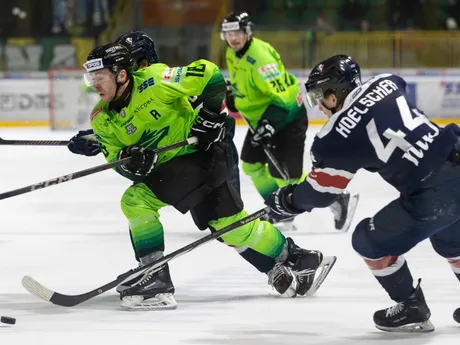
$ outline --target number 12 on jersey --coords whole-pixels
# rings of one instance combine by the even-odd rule
[[[386,163],[397,147],[406,153],[401,157],[408,160],[416,166],[419,164],[419,159],[423,158],[424,152],[428,150],[430,145],[435,137],[439,134],[438,128],[431,123],[427,118],[416,109],[411,110],[404,96],[399,96],[396,101],[404,127],[396,130],[388,128],[383,132],[383,136],[389,140],[385,146],[376,127],[375,119],[373,119],[367,124],[366,128],[369,139],[375,150],[377,157],[382,161]],[[424,135],[413,145],[405,139],[407,132],[411,132],[422,124],[428,125],[434,132],[430,133]],[[414,118],[412,114],[416,116]]]

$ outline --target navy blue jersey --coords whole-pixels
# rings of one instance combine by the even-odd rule
[[[356,172],[361,169],[379,173],[386,181],[402,193],[411,193],[437,172],[446,161],[456,142],[460,131],[454,123],[441,128],[429,120],[415,105],[410,103],[406,96],[406,82],[401,78],[391,74],[382,74],[373,78],[350,93],[345,100],[342,110],[334,114],[315,137],[311,151],[313,168],[305,181],[297,187],[292,197],[293,206],[303,210],[310,210],[315,207],[324,207],[333,202],[338,194],[342,193]]]

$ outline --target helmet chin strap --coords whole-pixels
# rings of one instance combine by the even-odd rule
[[[116,89],[114,95],[110,101],[109,103],[115,101],[117,98],[118,93],[121,87],[122,86],[128,82],[129,78],[123,83],[118,82],[118,73],[119,72],[115,73],[116,87]]]

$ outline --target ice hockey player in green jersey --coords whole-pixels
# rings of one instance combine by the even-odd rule
[[[125,46],[113,43],[95,48],[87,57],[85,79],[87,84],[93,86],[101,99],[91,114],[91,123],[100,147],[108,162],[127,157],[132,157],[130,163],[117,167],[116,171],[134,182],[121,197],[121,207],[130,224],[133,243],[141,265],[146,265],[162,256],[165,249],[163,228],[158,210],[170,204],[183,214],[194,209],[195,223],[201,228],[212,227],[217,231],[248,215],[244,210],[240,196],[227,180],[229,170],[232,165],[228,142],[224,138],[226,112],[221,111],[225,89],[225,81],[216,65],[206,60],[198,60],[186,66],[172,68],[164,64],[158,63],[138,70],[134,60]],[[273,267],[268,274],[271,285],[280,293],[305,295],[314,282],[316,272],[323,260],[322,252],[301,249],[269,222],[255,220],[223,236],[224,243],[236,247],[248,247],[273,258]],[[173,309],[178,307],[173,295],[175,291],[167,264],[158,271],[131,282],[131,286],[120,292],[121,307],[132,310]],[[198,145],[179,148],[156,155],[151,149],[186,139],[191,136],[198,137]],[[203,105],[199,112],[194,111],[188,100],[190,96],[200,97]]]
[[[270,44],[254,37],[252,31],[253,25],[247,12],[232,12],[225,17],[221,29],[221,39],[227,42],[226,59],[230,78],[231,92],[227,92],[226,103],[229,110],[240,113],[254,131],[248,130],[241,154],[242,169],[252,180],[257,190],[264,200],[280,187],[301,182],[307,177],[303,172],[303,160],[308,118],[301,94],[298,80],[286,71],[279,54]],[[348,231],[357,203],[358,195],[351,196],[345,191],[330,207],[334,215],[336,230]],[[280,166],[287,170],[288,179],[287,181],[265,153],[266,148],[270,151]],[[282,230],[295,229],[292,218],[282,223],[277,224]]]

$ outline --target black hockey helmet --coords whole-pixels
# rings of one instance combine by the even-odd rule
[[[125,46],[131,51],[131,55],[139,66],[143,60],[147,60],[148,65],[160,62],[158,56],[153,39],[144,32],[142,31],[132,31],[124,34],[117,38],[115,42],[121,44]]]
[[[108,68],[111,72],[115,74],[115,78],[117,77],[119,72],[124,69],[130,74],[135,70],[136,66],[135,62],[132,58],[129,49],[123,45],[116,43],[108,43],[110,44],[103,45],[96,48],[89,53],[87,60],[83,65],[86,71],[84,75],[85,81],[88,86],[92,86],[93,82],[92,72],[106,68]]]
[[[253,25],[247,12],[231,12],[225,17],[221,26],[221,39],[226,40],[225,36],[225,32],[242,30],[246,34],[249,36],[252,36],[252,31]]]
[[[306,91],[306,97],[309,107],[313,107],[321,103],[324,98],[331,94],[335,94],[339,101],[339,104],[343,102],[348,94],[354,89],[361,85],[361,73],[359,65],[350,57],[346,55],[336,55],[324,60],[313,68],[305,85]],[[328,109],[334,112],[336,109]]]

